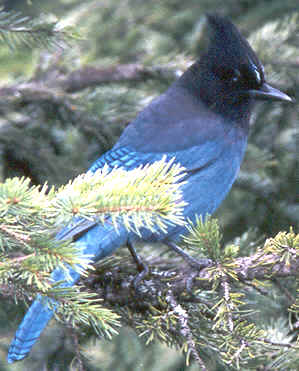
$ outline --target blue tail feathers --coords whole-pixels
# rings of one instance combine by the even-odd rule
[[[54,300],[38,295],[38,296],[27,312],[17,331],[9,349],[7,359],[9,363],[21,360],[26,357],[44,329],[53,316],[55,308],[58,304]],[[83,254],[93,256],[92,260],[96,261],[112,253],[117,248],[126,243],[129,233],[122,227],[116,232],[114,226],[108,224],[104,226],[100,225],[95,225],[79,238],[76,242],[79,248],[83,247]],[[80,276],[76,271],[69,267],[67,274],[68,276],[66,281],[66,273],[61,269],[54,270],[51,276],[54,282],[65,280],[61,286],[65,287],[69,287],[73,285],[79,280]],[[58,234],[58,239],[66,238],[70,238],[68,231],[73,231],[77,228],[72,228],[63,233]],[[51,306],[53,310],[47,305],[51,300]]]
[[[53,311],[49,309],[48,305],[42,301],[46,299],[39,295],[27,312],[22,322],[17,331],[9,349],[7,359],[9,363],[13,363],[15,361],[22,360],[30,351],[35,342],[39,338],[40,334],[50,320],[53,316]]]

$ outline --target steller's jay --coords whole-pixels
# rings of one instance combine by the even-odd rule
[[[166,92],[151,102],[124,131],[115,146],[92,165],[89,171],[93,172],[107,164],[110,168],[119,167],[129,170],[138,166],[159,161],[164,155],[168,159],[172,158],[186,168],[186,182],[182,186],[183,197],[187,204],[184,210],[184,216],[195,222],[195,215],[204,215],[213,213],[229,191],[238,173],[247,143],[250,113],[255,99],[263,99],[285,101],[293,101],[287,95],[272,87],[265,82],[263,66],[252,49],[233,24],[226,19],[216,15],[208,15],[209,40],[208,47],[199,60],[194,63],[179,79],[172,84]],[[138,238],[132,232],[128,232],[124,226],[120,226],[117,233],[109,222],[103,225],[80,220],[58,233],[57,239],[74,239],[80,248],[84,247],[84,253],[93,256],[94,262],[112,253],[120,246],[134,242]],[[47,298],[38,296],[27,312],[11,344],[8,355],[8,363],[23,359],[28,353],[53,315],[53,311],[47,307]],[[142,230],[142,239],[152,242],[161,241],[170,246],[175,245],[186,231],[184,226],[170,226],[166,233],[161,231],[154,234]],[[68,281],[62,269],[55,269],[51,276],[54,281],[66,281],[63,286],[73,286],[78,280],[80,275],[70,268]]]

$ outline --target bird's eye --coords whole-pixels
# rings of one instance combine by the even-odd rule
[[[230,69],[222,67],[223,68],[221,68],[217,70],[217,74],[223,82],[224,81],[229,82],[234,84],[238,82],[241,78],[241,74],[239,70],[237,69]]]
[[[237,69],[236,68],[233,72],[233,76],[232,76],[231,80],[233,83],[237,83],[240,79],[241,78],[241,74],[239,70]]]

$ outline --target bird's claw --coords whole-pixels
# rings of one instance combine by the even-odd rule
[[[138,287],[139,287],[140,283],[145,277],[149,272],[149,268],[147,264],[143,262],[142,263],[138,265],[138,268],[139,272],[133,279],[131,283],[131,287],[134,288],[135,291],[138,292],[140,291]],[[142,270],[139,269],[143,268],[142,269]]]
[[[182,256],[185,261],[193,268],[194,268],[199,271],[205,268],[210,266],[214,263],[211,259],[207,258],[197,259],[193,257],[187,253],[181,248],[174,243],[167,240],[166,245],[168,246],[181,256]]]

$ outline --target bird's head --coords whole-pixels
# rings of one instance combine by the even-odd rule
[[[237,28],[227,19],[214,14],[206,16],[205,25],[206,40],[204,51],[199,61],[194,64],[190,69],[193,82],[193,88],[198,89],[200,98],[214,110],[222,114],[235,114],[237,109],[240,113],[249,111],[249,107],[251,102],[256,99],[286,101],[292,102],[291,98],[282,92],[266,83],[263,66],[245,38],[241,35]]]

